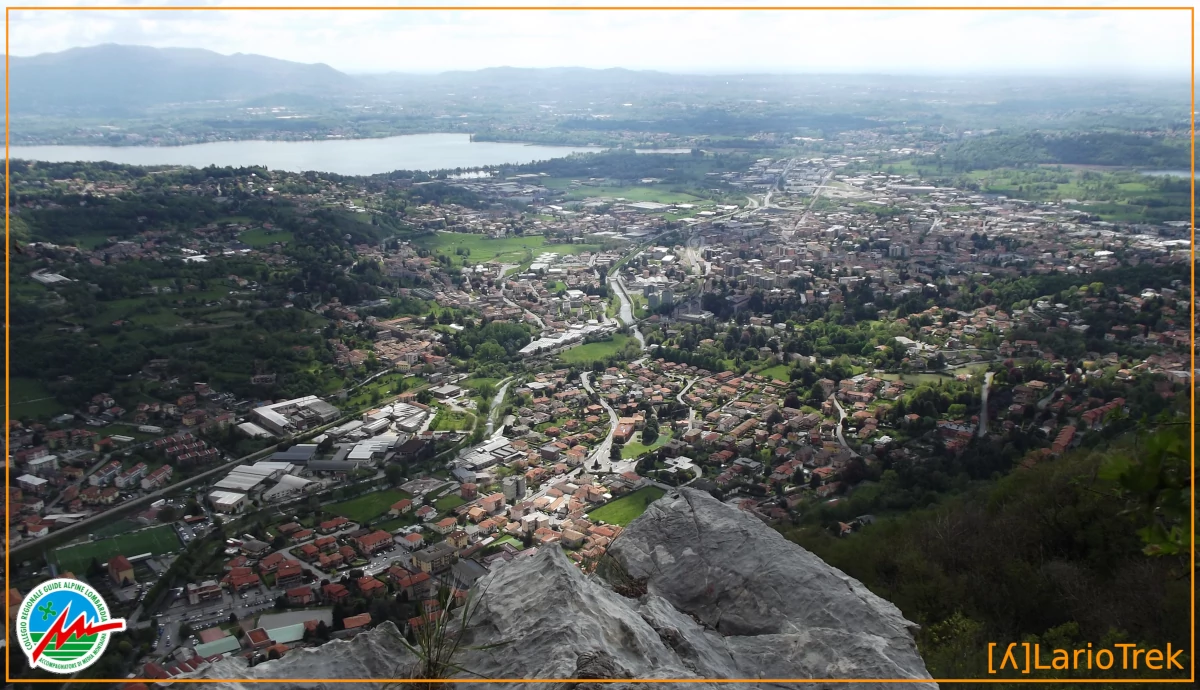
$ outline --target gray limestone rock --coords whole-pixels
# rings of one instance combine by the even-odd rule
[[[472,590],[460,664],[463,678],[579,679],[554,685],[516,684],[534,690],[643,690],[648,684],[588,683],[589,679],[657,678],[667,685],[671,679],[727,678],[746,679],[747,683],[695,685],[746,690],[760,685],[756,679],[864,678],[859,684],[804,684],[804,688],[934,689],[910,633],[914,628],[894,606],[868,592],[864,586],[777,534],[757,519],[702,492],[682,488],[657,501],[612,544],[606,578],[585,575],[557,548],[541,548],[533,558],[518,559],[486,575]],[[385,624],[345,642],[334,641],[316,649],[291,651],[282,659],[247,668],[241,660],[225,660],[198,673],[202,678],[279,678],[276,688],[323,687],[286,681],[290,678],[406,678],[415,660],[399,640],[394,626]],[[869,678],[913,678],[912,685],[872,683]],[[238,684],[214,681],[210,688],[241,690]],[[484,683],[470,688],[513,687]]]

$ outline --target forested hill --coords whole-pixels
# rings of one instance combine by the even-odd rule
[[[907,617],[923,626],[917,643],[934,678],[986,677],[987,642],[1031,641],[1064,648],[1125,643],[1189,648],[1188,438],[1185,424],[1151,426],[1115,439],[1110,445],[1070,452],[1062,457],[1029,464],[996,481],[918,511],[894,517],[882,517],[844,538],[834,538],[827,526],[794,528],[786,535],[896,604]],[[901,481],[889,470],[880,483]],[[1107,677],[1101,671],[1071,677]]]
[[[955,172],[1047,164],[1065,164],[1178,169],[1190,168],[1190,151],[1187,138],[1170,139],[1127,133],[1103,132],[1052,134],[1029,132],[1025,133],[1002,133],[966,139],[946,146],[940,153],[941,160]]]

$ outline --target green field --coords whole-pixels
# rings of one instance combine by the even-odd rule
[[[264,247],[276,243],[290,243],[293,239],[293,233],[286,231],[270,231],[260,228],[256,228],[241,233],[238,238],[242,243],[254,247]]]
[[[409,514],[374,524],[373,529],[393,532],[401,528],[416,524],[416,519],[413,514]]]
[[[85,572],[94,558],[103,563],[113,556],[118,555],[129,557],[147,553],[158,555],[177,550],[181,544],[174,529],[171,525],[161,525],[110,538],[61,548],[55,551],[52,557],[57,560],[60,571],[69,571],[78,574]]]
[[[789,368],[784,363],[763,369],[756,373],[762,376],[786,382],[790,380]]]
[[[10,416],[15,419],[28,418],[49,418],[66,410],[40,382],[34,379],[15,377],[10,380],[9,394],[12,405]]]
[[[452,510],[462,505],[466,502],[458,493],[451,493],[437,500],[434,504],[439,513],[444,513]]]
[[[627,459],[638,458],[663,446],[672,439],[669,433],[662,432],[652,444],[646,445],[640,442],[641,436],[639,432],[637,441],[632,441],[624,445],[621,450],[622,458]]]
[[[616,333],[611,340],[580,345],[562,352],[559,357],[567,363],[576,364],[585,364],[612,356],[621,351],[630,338],[625,335]]]
[[[387,513],[392,505],[402,499],[411,497],[408,493],[398,489],[391,489],[372,493],[328,506],[327,511],[347,518],[355,522],[362,523],[376,518]]]
[[[441,408],[430,423],[429,429],[436,431],[445,431],[468,430],[474,428],[475,416],[469,413],[452,411],[448,409]]]
[[[664,490],[657,487],[649,486],[638,490],[628,495],[611,502],[593,511],[588,514],[589,519],[622,526],[627,525],[644,512],[649,504],[666,494]]]
[[[597,251],[601,249],[600,245],[578,244],[546,244],[543,236],[511,237],[495,239],[483,235],[464,233],[440,232],[415,238],[412,244],[458,259],[457,249],[466,249],[469,253],[466,257],[473,263],[480,263],[495,260],[505,263],[513,263],[520,264],[526,261],[530,252],[534,257],[541,252],[555,252],[561,254],[576,254],[588,251]]]
[[[468,388],[474,391],[477,395],[480,388],[489,384],[495,391],[499,387],[498,385],[501,379],[497,378],[492,378],[482,377],[476,378],[472,377],[458,383],[462,388]]]
[[[506,543],[511,545],[518,550],[524,549],[524,544],[513,536],[511,535],[506,535],[497,539],[489,546],[496,548]]]
[[[92,533],[96,538],[104,538],[116,536],[133,531],[143,526],[139,523],[130,519],[120,519],[96,528]]]

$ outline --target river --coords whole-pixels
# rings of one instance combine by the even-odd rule
[[[101,161],[135,165],[238,166],[264,166],[269,169],[295,172],[314,171],[350,175],[369,175],[400,170],[444,170],[504,164],[519,164],[564,157],[577,152],[600,151],[601,147],[531,145],[501,142],[472,142],[468,134],[441,133],[409,135],[372,139],[336,139],[296,142],[254,140],[221,142],[179,146],[15,146],[10,148],[10,158],[52,162]]]

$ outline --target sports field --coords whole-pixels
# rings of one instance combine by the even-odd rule
[[[171,525],[161,525],[113,537],[66,547],[56,550],[53,556],[57,561],[61,573],[68,571],[78,574],[85,572],[94,557],[103,565],[111,556],[120,555],[128,557],[148,553],[158,555],[177,550],[181,544],[174,529]]]

